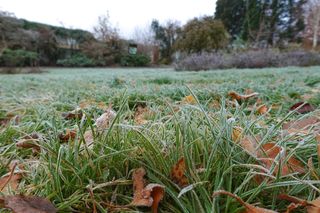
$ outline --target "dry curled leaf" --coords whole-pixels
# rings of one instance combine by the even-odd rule
[[[183,187],[184,187],[189,184],[188,181],[187,177],[185,176],[186,168],[185,160],[182,156],[182,158],[180,158],[178,162],[172,167],[170,176],[171,176],[172,181],[178,185],[178,186]]]
[[[83,115],[82,109],[80,108],[76,108],[76,109],[69,112],[63,113],[62,112],[62,117],[67,120],[77,119],[81,119]]]
[[[296,111],[298,113],[303,114],[311,112],[315,110],[315,109],[311,104],[304,102],[299,102],[295,104],[291,107],[290,106],[290,111]]]
[[[320,198],[314,199],[316,200],[310,201],[304,200],[296,197],[285,194],[281,194],[277,197],[280,199],[285,200],[292,202],[288,207],[286,212],[288,213],[295,209],[299,207],[306,207],[308,213],[319,213],[320,211]]]
[[[0,207],[5,208],[11,209],[14,213],[56,213],[57,211],[53,204],[48,200],[43,198],[32,196],[14,195],[16,196],[10,196],[0,197]]]
[[[104,113],[98,118],[97,119],[95,123],[96,127],[97,127],[98,131],[103,131],[107,129],[111,124],[113,120],[114,120],[116,116],[116,112],[114,111],[110,108],[109,109],[104,112],[106,113]]]
[[[37,133],[32,133],[32,134],[24,136],[24,137],[17,141],[16,146],[20,148],[32,148],[34,151],[39,152],[40,150],[39,142],[42,140],[43,140],[43,136],[41,134]]]
[[[180,101],[184,104],[196,104],[197,103],[196,99],[191,95],[187,95],[189,96],[186,96]]]
[[[234,91],[232,91],[228,93],[228,97],[229,96],[233,99],[238,101],[239,102],[248,100],[250,98],[255,97],[259,95],[259,93],[255,93],[257,92],[253,93],[244,95],[239,94]]]
[[[146,182],[144,178],[144,177],[146,173],[144,168],[139,168],[134,171],[132,177],[133,181],[133,185],[134,195],[133,200],[130,205],[135,206],[142,206],[151,207],[153,213],[156,213],[158,209],[159,202],[163,199],[164,195],[164,186],[157,184],[149,184],[145,187]]]
[[[58,137],[59,137],[60,141],[60,142],[65,143],[66,143],[71,140],[72,141],[76,138],[77,132],[77,131],[73,129],[73,130],[68,129],[67,128],[65,133],[60,133]]]
[[[245,213],[278,213],[275,211],[271,210],[254,206],[245,202],[239,197],[238,196],[227,191],[221,190],[214,192],[212,196],[215,197],[222,194],[225,195],[235,198],[244,208],[245,206]]]

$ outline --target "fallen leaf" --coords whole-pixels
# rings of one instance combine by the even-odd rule
[[[64,133],[60,133],[58,137],[59,137],[60,141],[60,142],[65,143],[66,143],[71,140],[72,141],[76,138],[77,132],[78,131],[74,130],[66,129],[66,132]]]
[[[238,142],[241,147],[247,152],[252,155],[256,157],[258,154],[259,150],[257,150],[259,144],[258,143],[257,139],[255,137],[251,136],[246,136],[243,138]]]
[[[181,102],[184,104],[196,104],[197,102],[195,98],[191,95],[187,95],[189,96],[186,96],[183,98]]]
[[[22,173],[17,173],[16,174],[15,169],[17,165],[17,164],[16,162],[12,165],[11,163],[10,166],[10,173],[6,175],[1,178],[0,179],[0,192],[5,194],[6,193],[10,191],[10,189],[14,191],[18,188],[20,180],[22,179]]]
[[[234,127],[232,131],[232,137],[231,135],[232,141],[237,142],[240,140],[242,134],[242,130],[243,131],[241,127]]]
[[[274,143],[267,143],[261,146],[262,150],[261,152],[258,152],[258,156],[260,161],[261,162],[265,165],[267,169],[271,169],[272,165],[274,164],[276,159],[279,154],[280,156],[280,162],[275,162],[277,163],[274,170],[274,175],[277,175],[279,168],[279,163],[281,163],[281,174],[279,174],[283,176],[288,175],[294,173],[303,173],[305,172],[305,168],[303,166],[301,162],[292,156],[285,162],[284,161],[287,157],[286,153],[285,152],[282,147],[279,146]]]
[[[146,120],[146,117],[150,116],[152,114],[149,108],[148,107],[144,107],[140,105],[138,105],[135,111],[134,116],[134,120],[136,124],[141,125],[145,124],[149,121]]]
[[[32,196],[14,195],[16,196],[10,196],[0,197],[0,207],[5,208],[11,209],[14,213],[56,213],[57,211],[53,204],[48,200],[43,198]]]
[[[40,151],[40,147],[38,143],[42,140],[43,140],[43,136],[41,134],[37,133],[32,133],[32,134],[24,136],[24,137],[17,141],[16,146],[22,148],[31,148],[35,151],[38,152]]]
[[[89,130],[85,132],[84,135],[84,139],[87,146],[89,146],[93,144],[94,140],[93,134],[91,130]]]
[[[239,197],[238,196],[231,193],[223,190],[219,190],[219,191],[214,192],[212,196],[213,197],[217,196],[222,194],[225,195],[235,198],[244,208],[245,206],[245,213],[278,213],[275,211],[266,209],[254,206],[245,202]]]
[[[21,118],[19,115],[7,114],[4,118],[0,118],[0,127],[5,126],[7,126],[12,120],[16,126],[19,122],[20,122]]]
[[[259,93],[254,93],[243,95],[237,93],[233,91],[232,91],[228,93],[228,97],[229,96],[233,99],[238,101],[239,102],[248,100],[250,98],[255,97],[259,95]]]
[[[77,119],[81,119],[83,115],[82,110],[81,108],[77,108],[74,110],[69,112],[63,113],[62,112],[62,117],[67,120]]]
[[[163,199],[164,195],[164,186],[157,184],[149,184],[145,187],[146,182],[144,178],[144,177],[146,173],[144,169],[145,168],[139,168],[134,171],[132,177],[133,181],[133,185],[134,195],[133,200],[130,205],[135,206],[142,206],[151,207],[153,213],[156,213],[158,209],[159,202]]]
[[[280,199],[285,200],[292,202],[292,204],[290,204],[287,210],[288,213],[292,210],[298,207],[306,207],[308,213],[319,213],[320,211],[320,197],[312,201],[309,201],[305,200],[292,196],[285,194],[281,194],[277,197]]]
[[[113,120],[114,120],[116,116],[116,112],[114,111],[110,108],[109,109],[104,112],[106,113],[104,113],[98,118],[96,120],[95,124],[98,130],[99,131],[103,131],[107,129],[111,124]]]
[[[295,121],[288,122],[283,124],[282,128],[288,132],[289,133],[302,133],[306,134],[311,128],[320,124],[320,120],[316,117],[312,117],[314,116],[305,118]]]
[[[180,158],[178,162],[172,167],[171,173],[170,175],[173,182],[177,184],[177,185],[181,187],[186,187],[184,186],[188,185],[188,180],[186,176],[185,177],[186,167],[185,161],[183,156],[182,158]]]
[[[268,111],[268,107],[267,106],[263,104],[264,105],[262,105],[257,108],[257,112],[261,115],[266,114]]]
[[[303,114],[311,112],[315,110],[315,109],[311,104],[304,102],[299,102],[295,104],[291,107],[290,106],[290,111],[295,111],[301,114]]]

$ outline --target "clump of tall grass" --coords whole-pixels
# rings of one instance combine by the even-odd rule
[[[25,169],[29,171],[20,188],[22,193],[29,193],[49,197],[61,212],[91,212],[94,204],[100,212],[107,212],[110,206],[124,206],[131,202],[133,194],[131,177],[133,170],[139,167],[144,167],[147,172],[147,179],[152,183],[157,183],[165,186],[166,195],[160,206],[161,212],[238,212],[242,206],[228,198],[213,198],[212,195],[215,191],[223,189],[236,194],[244,200],[253,203],[259,203],[259,206],[271,209],[284,210],[286,205],[277,199],[278,193],[283,192],[303,198],[309,198],[318,192],[315,188],[320,182],[311,180],[311,174],[300,175],[296,174],[263,181],[258,184],[254,179],[255,175],[261,173],[255,159],[232,140],[232,131],[235,126],[241,127],[247,135],[262,135],[261,143],[269,142],[279,138],[276,142],[296,150],[290,154],[294,155],[305,164],[311,156],[317,165],[316,141],[311,137],[306,137],[303,144],[297,139],[284,136],[280,138],[281,124],[285,120],[276,118],[270,119],[268,127],[261,127],[260,123],[265,117],[244,112],[244,106],[230,107],[222,100],[220,109],[213,109],[201,104],[194,95],[197,105],[178,105],[170,104],[164,109],[158,109],[158,114],[146,124],[141,126],[136,126],[130,118],[132,112],[127,100],[123,99],[118,108],[117,116],[109,129],[103,134],[95,138],[93,147],[82,146],[83,139],[61,145],[58,140],[58,133],[61,126],[68,127],[69,123],[63,123],[60,117],[54,118],[43,126],[36,124],[37,130],[45,134],[47,139],[41,146],[42,152],[37,156],[32,156],[31,151],[19,150],[10,144],[4,144],[0,156],[6,163],[12,159],[17,158],[25,165]],[[170,177],[171,167],[182,157],[186,158],[186,174],[189,184],[187,188],[182,189],[173,182]],[[92,127],[93,114],[87,112],[88,121],[74,123],[81,134]],[[11,131],[15,127],[10,127],[5,131]],[[153,110],[157,110],[157,106],[153,106]],[[287,114],[286,119],[293,114]]]

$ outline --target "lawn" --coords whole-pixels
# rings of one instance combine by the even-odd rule
[[[48,198],[60,212],[86,212],[135,211],[150,212],[150,207],[140,207],[132,198],[138,199],[137,180],[132,178],[144,169],[146,184],[151,183],[159,184],[158,189],[164,189],[164,196],[159,205],[159,212],[239,212],[245,208],[233,198],[222,195],[212,196],[217,190],[224,190],[237,195],[245,201],[255,206],[281,212],[285,211],[290,202],[279,198],[279,194],[286,194],[310,201],[316,199],[320,192],[320,156],[317,151],[318,143],[316,139],[318,123],[314,123],[289,129],[284,127],[284,123],[300,120],[304,121],[308,118],[318,119],[320,99],[320,67],[301,68],[292,67],[286,68],[203,71],[204,72],[176,72],[171,69],[61,69],[49,68],[42,74],[8,75],[0,75],[0,181],[10,173],[20,175],[16,179],[12,178],[2,191],[3,195],[12,194],[34,195]],[[317,110],[304,114],[300,114],[289,110],[292,105],[302,101],[312,104]],[[241,94],[257,92],[257,96],[237,102],[227,95],[231,90]],[[32,133],[36,133],[42,137],[32,140],[36,148],[21,147],[16,143],[33,138]],[[105,112],[111,112],[115,111],[101,130],[97,120]],[[271,143],[282,151],[270,154],[265,147]],[[267,112],[259,112],[259,106],[266,106]],[[13,161],[17,163],[15,170],[9,168]],[[91,133],[90,144],[85,133]],[[175,176],[175,168],[183,173]],[[77,113],[67,113],[76,109]],[[304,206],[297,209],[303,211]]]

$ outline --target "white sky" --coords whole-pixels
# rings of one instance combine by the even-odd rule
[[[61,26],[62,22],[65,27],[79,28],[91,31],[93,26],[97,23],[97,17],[104,14],[109,11],[111,22],[120,29],[121,36],[130,37],[136,27],[144,27],[152,21],[152,19],[157,19],[161,22],[171,19],[180,21],[182,24],[194,17],[205,15],[213,15],[215,8],[215,0],[88,0],[4,0],[0,0],[0,9],[14,13],[17,17],[39,22],[44,23]]]

